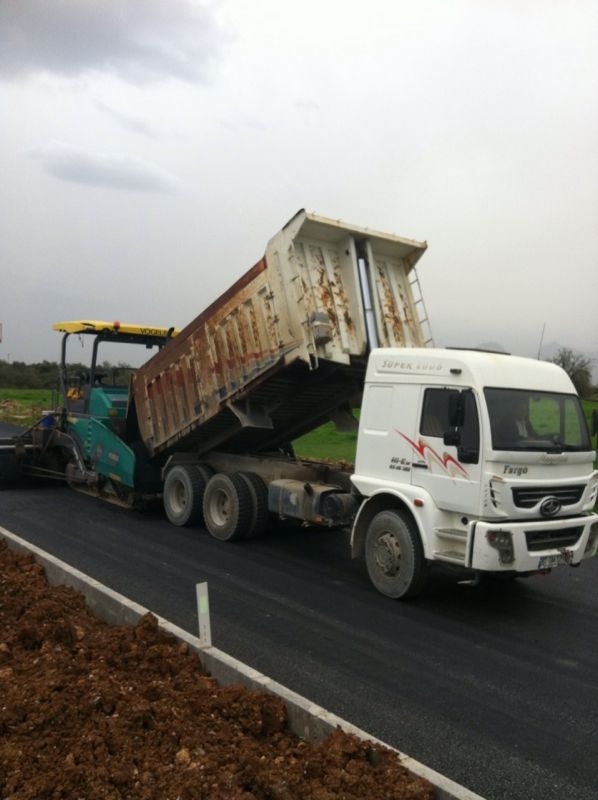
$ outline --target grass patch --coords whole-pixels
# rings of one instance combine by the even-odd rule
[[[42,415],[44,411],[52,408],[52,390],[44,389],[0,389],[0,421],[27,427],[35,423]]]
[[[357,432],[351,433],[338,432],[334,423],[329,422],[294,441],[293,444],[296,455],[301,457],[324,460],[341,461],[354,464],[357,440]]]

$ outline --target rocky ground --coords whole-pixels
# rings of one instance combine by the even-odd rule
[[[276,696],[240,687],[220,687],[203,671],[197,658],[175,639],[160,630],[153,615],[146,615],[136,627],[110,627],[91,616],[80,594],[67,587],[48,587],[42,568],[29,556],[12,552],[0,540],[0,797],[4,800],[122,800],[358,800],[431,800],[432,786],[404,770],[395,753],[337,731],[321,743],[307,743],[294,736],[287,728],[284,705]]]

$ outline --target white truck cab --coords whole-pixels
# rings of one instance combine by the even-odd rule
[[[450,349],[373,349],[368,364],[361,414],[353,485],[364,498],[352,528],[352,555],[365,555],[369,576],[379,591],[394,598],[417,595],[426,581],[430,562],[445,562],[476,573],[526,576],[546,572],[560,565],[578,566],[582,560],[594,556],[598,548],[598,516],[592,512],[598,495],[598,472],[592,468],[595,457],[581,403],[567,374],[555,364],[491,352]]]

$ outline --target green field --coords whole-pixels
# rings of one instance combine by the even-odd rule
[[[36,422],[42,415],[43,411],[50,409],[53,405],[52,390],[42,389],[25,390],[21,389],[0,389],[0,421],[8,422],[26,427]]]
[[[334,423],[329,422],[306,435],[299,438],[293,444],[296,455],[301,457],[345,462],[353,464],[355,460],[357,433],[343,433],[337,431]]]

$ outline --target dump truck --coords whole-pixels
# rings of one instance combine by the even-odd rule
[[[63,333],[61,364],[61,404],[15,442],[0,442],[0,450],[30,474],[62,476],[75,489],[131,507],[160,498],[171,524],[204,526],[217,540],[245,540],[262,534],[273,517],[311,526],[350,528],[352,557],[363,557],[373,586],[390,598],[410,598],[422,591],[435,561],[474,581],[482,574],[510,578],[547,573],[561,565],[576,567],[598,550],[598,517],[592,512],[598,492],[591,439],[579,398],[567,374],[556,365],[497,353],[433,347],[416,266],[427,244],[299,211],[268,243],[263,258],[182,330],[96,321],[62,322],[53,327]],[[355,465],[297,458],[292,450],[294,440],[331,419],[340,429],[357,431]],[[105,341],[156,347],[158,351],[131,375],[129,385],[117,386],[100,373],[98,351]],[[90,373],[76,381],[68,371],[67,344],[73,335],[94,337]]]

